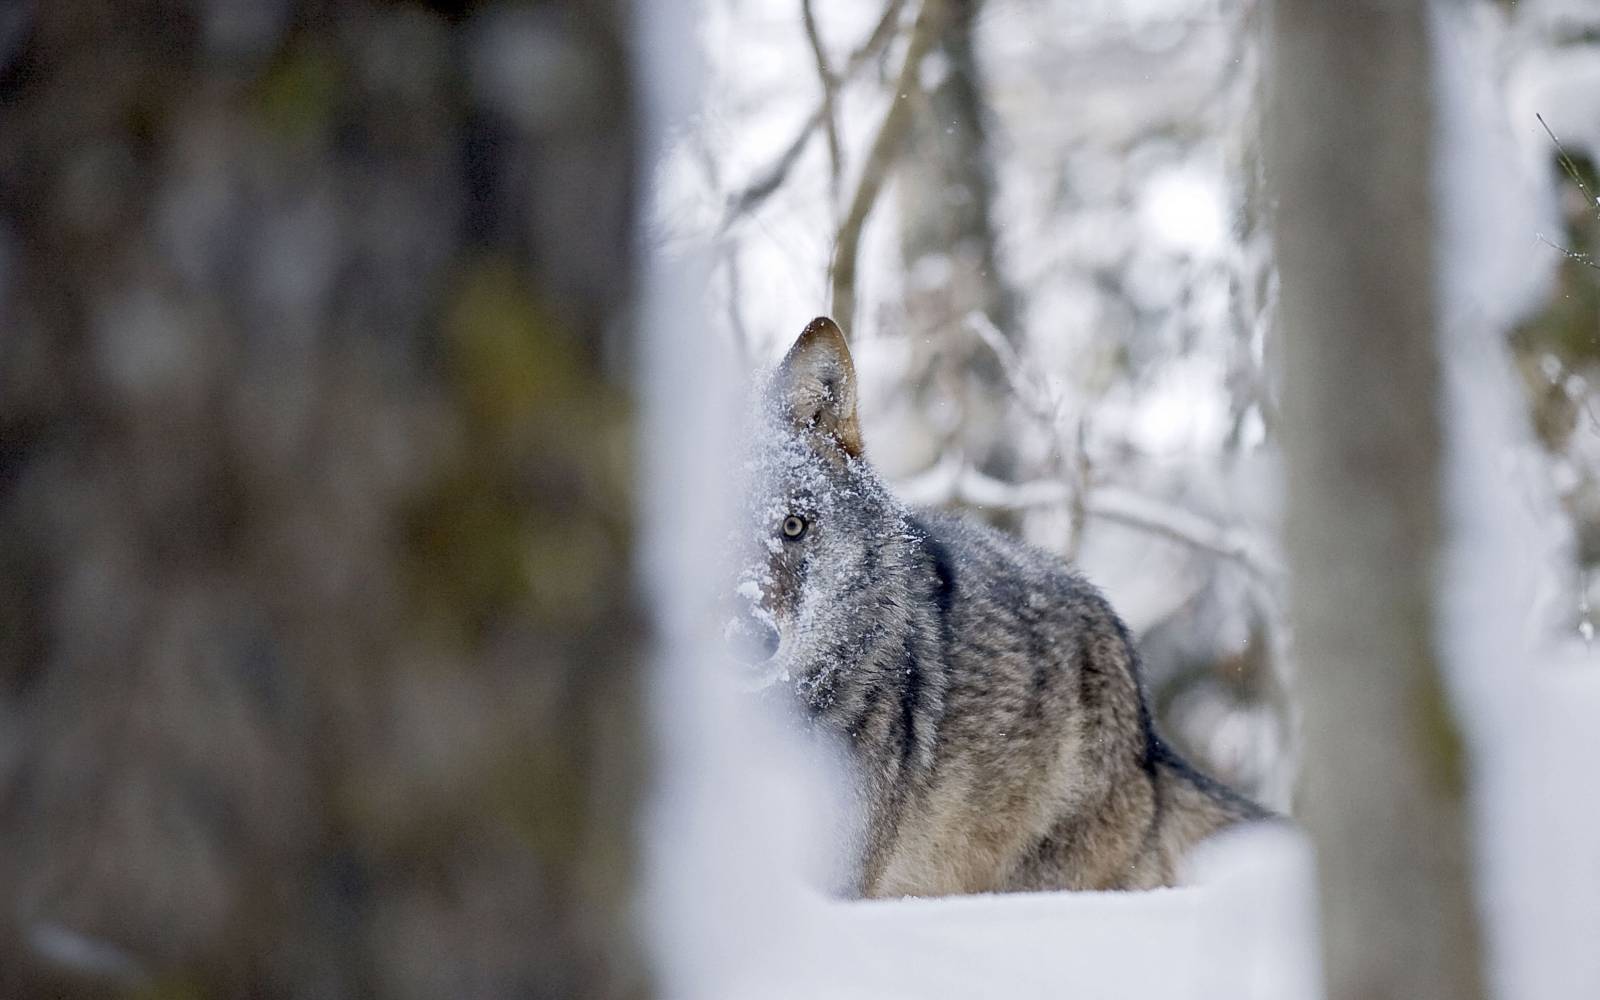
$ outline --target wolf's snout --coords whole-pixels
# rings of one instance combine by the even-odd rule
[[[771,659],[778,649],[780,637],[775,627],[770,622],[762,620],[752,610],[739,612],[730,620],[725,631],[725,636],[731,653],[739,662],[751,665],[759,664]]]

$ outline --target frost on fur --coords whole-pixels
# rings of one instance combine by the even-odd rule
[[[810,323],[780,365],[758,380],[750,405],[752,417],[739,465],[740,511],[728,539],[738,573],[733,589],[735,609],[724,631],[732,642],[749,644],[767,630],[778,635],[770,657],[753,664],[763,687],[783,681],[805,696],[825,699],[841,656],[839,629],[829,627],[829,615],[838,616],[838,594],[862,589],[868,568],[881,560],[883,545],[914,545],[905,510],[862,458],[862,440],[855,410],[856,388],[854,370],[841,333],[832,322],[821,318]],[[781,526],[792,516],[805,521],[803,537],[786,539]]]

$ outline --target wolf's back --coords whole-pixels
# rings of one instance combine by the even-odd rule
[[[920,512],[911,521],[935,587],[923,588],[917,566],[903,570],[905,578],[876,584],[899,599],[919,605],[904,625],[918,634],[907,648],[938,649],[938,655],[919,657],[900,698],[903,711],[921,716],[885,734],[932,745],[931,767],[909,776],[913,792],[905,797],[875,891],[879,893],[1142,887],[1170,883],[1183,851],[1224,825],[1265,815],[1259,808],[1194,770],[1163,743],[1153,727],[1138,673],[1137,655],[1125,627],[1102,594],[1057,557],[974,522],[946,514]],[[923,746],[907,743],[898,752],[920,758]]]

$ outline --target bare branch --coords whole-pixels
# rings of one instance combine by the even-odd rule
[[[965,325],[993,351],[1013,392],[1026,410],[1052,432],[1059,418],[1060,402],[1038,379],[1029,377],[1028,368],[1015,348],[985,312],[973,309],[965,318]]]
[[[830,202],[837,211],[841,181],[842,163],[837,117],[837,100],[838,80],[830,67],[817,24],[812,0],[802,0],[802,19],[808,42],[810,46],[822,89],[822,96],[819,111],[828,147],[830,174]]]
[[[718,227],[719,233],[725,231],[741,216],[760,206],[784,181],[806,147],[811,137],[828,116],[827,94],[824,101],[806,118],[791,141],[768,167],[755,175],[755,179],[738,192],[730,195],[723,218]],[[869,37],[850,57],[844,68],[834,76],[835,89],[852,79],[886,46],[895,33],[905,0],[891,0]]]
[[[886,46],[897,26],[906,0],[890,0],[876,25],[866,41],[852,54],[840,76],[841,80],[851,78]]]
[[[1071,467],[1072,483],[1072,495],[1068,511],[1069,515],[1070,535],[1066,553],[1069,559],[1075,561],[1082,542],[1088,515],[1085,499],[1091,482],[1092,468],[1087,446],[1088,428],[1086,419],[1080,418],[1077,425],[1073,458]]]
[[[848,335],[854,328],[857,259],[863,227],[910,129],[912,105],[910,96],[919,89],[918,74],[922,60],[934,43],[942,26],[945,0],[924,0],[912,31],[890,105],[866,159],[855,192],[836,239],[832,275],[832,313]]]
[[[755,209],[781,185],[800,156],[824,116],[824,108],[819,106],[809,117],[789,144],[779,155],[773,163],[745,188],[729,197],[728,206],[719,227],[719,232],[724,231],[739,217]]]
[[[1558,151],[1558,160],[1566,173],[1576,184],[1585,196],[1588,204],[1592,206],[1600,203],[1589,190],[1579,171],[1576,166],[1575,162],[1540,114],[1536,114],[1536,118],[1544,129]]]
[[[1558,161],[1567,175],[1578,187],[1583,194],[1587,205],[1597,210],[1597,217],[1600,217],[1600,203],[1589,189],[1584,180],[1573,159],[1540,114],[1536,114],[1536,118],[1545,131],[1558,152]],[[1591,268],[1600,270],[1600,262],[1596,262],[1590,254],[1581,253],[1557,244],[1538,234],[1538,239],[1570,259]]]

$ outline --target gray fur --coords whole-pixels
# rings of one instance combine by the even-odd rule
[[[767,635],[751,657],[816,727],[837,737],[848,750],[862,833],[849,890],[868,897],[1057,889],[1133,889],[1172,884],[1182,855],[1198,841],[1229,824],[1267,816],[1262,809],[1191,769],[1162,742],[1151,723],[1132,641],[1104,597],[1057,557],[956,515],[908,510],[887,489],[861,454],[853,374],[842,334],[827,320],[810,324],[764,391],[742,529],[750,545],[740,591],[748,601],[743,631]],[[799,538],[785,537],[782,525],[793,514],[806,522]]]

